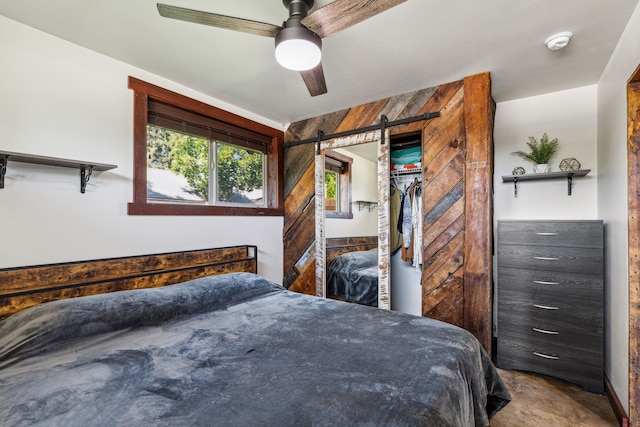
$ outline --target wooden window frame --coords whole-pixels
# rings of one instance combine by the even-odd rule
[[[284,182],[283,159],[283,150],[284,132],[193,99],[129,76],[128,87],[134,91],[133,148],[133,202],[128,204],[128,215],[213,215],[248,216],[280,216],[284,215],[283,202]],[[265,207],[218,206],[210,205],[192,205],[176,203],[152,203],[147,200],[147,126],[150,101],[162,103],[194,113],[228,125],[265,136],[269,142],[266,156]]]
[[[352,205],[352,181],[351,176],[353,159],[345,155],[336,152],[332,150],[325,150],[325,169],[328,169],[327,164],[330,163],[341,163],[341,171],[338,172],[339,180],[339,189],[340,193],[338,196],[340,200],[339,206],[342,208],[339,212],[325,211],[325,218],[332,218],[353,219]]]

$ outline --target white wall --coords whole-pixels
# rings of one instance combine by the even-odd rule
[[[91,259],[245,244],[258,245],[259,273],[277,282],[282,283],[282,217],[158,216],[127,216],[127,203],[132,201],[133,189],[132,139],[133,92],[127,88],[127,79],[130,75],[276,128],[282,126],[151,74],[33,29],[0,16],[0,100],[0,150],[115,164],[117,169],[92,175],[85,194],[80,194],[78,170],[9,163],[4,188],[0,190],[0,221],[2,228],[0,251],[0,268]]]
[[[497,104],[494,130],[495,158],[494,185],[494,216],[495,220],[506,219],[597,219],[597,182],[598,172],[596,143],[597,129],[597,86],[593,85],[549,94],[505,102]],[[514,184],[502,182],[502,175],[510,175],[515,166],[523,166],[527,173],[533,173],[533,164],[513,154],[515,150],[530,151],[526,145],[529,135],[539,139],[546,132],[551,139],[558,138],[559,148],[550,161],[551,172],[557,172],[562,159],[572,157],[581,162],[581,169],[592,169],[586,177],[573,179],[572,196],[567,196],[567,179],[538,181],[527,181],[518,183],[518,197],[514,197]]]
[[[513,219],[598,219],[598,192],[597,131],[597,86],[594,85],[496,104],[494,132],[494,220]],[[518,197],[514,196],[514,182],[503,183],[502,175],[511,175],[515,166],[523,166],[527,173],[533,173],[533,165],[512,153],[517,150],[530,151],[526,145],[529,135],[539,139],[546,132],[551,139],[558,138],[559,148],[550,161],[551,172],[557,172],[562,159],[572,157],[581,162],[581,169],[592,169],[588,176],[573,179],[572,195],[568,196],[567,179],[559,179],[536,181],[526,181],[518,183]],[[494,258],[494,301],[500,285]],[[494,323],[498,315],[494,311]],[[494,233],[498,229],[494,223]]]
[[[598,214],[606,223],[605,265],[606,283],[605,299],[606,315],[605,346],[606,356],[606,372],[618,396],[628,414],[629,348],[629,304],[628,261],[627,146],[627,118],[626,83],[640,63],[640,6],[638,6],[628,24],[598,84],[598,165],[600,173],[598,181]]]

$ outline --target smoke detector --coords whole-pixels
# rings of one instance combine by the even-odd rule
[[[560,32],[549,37],[545,40],[544,44],[548,49],[553,51],[561,49],[565,47],[569,42],[572,36],[572,32]]]

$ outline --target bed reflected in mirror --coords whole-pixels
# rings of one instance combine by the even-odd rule
[[[377,143],[366,143],[332,150],[325,150],[324,194],[325,210],[325,243],[327,252],[325,280],[327,297],[370,306],[378,307],[378,262],[377,239],[378,234],[377,167]]]

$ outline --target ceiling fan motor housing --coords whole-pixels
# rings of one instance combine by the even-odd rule
[[[283,4],[289,11],[290,17],[299,16],[299,19],[302,19],[307,16],[308,12],[314,5],[314,0],[283,0]]]

